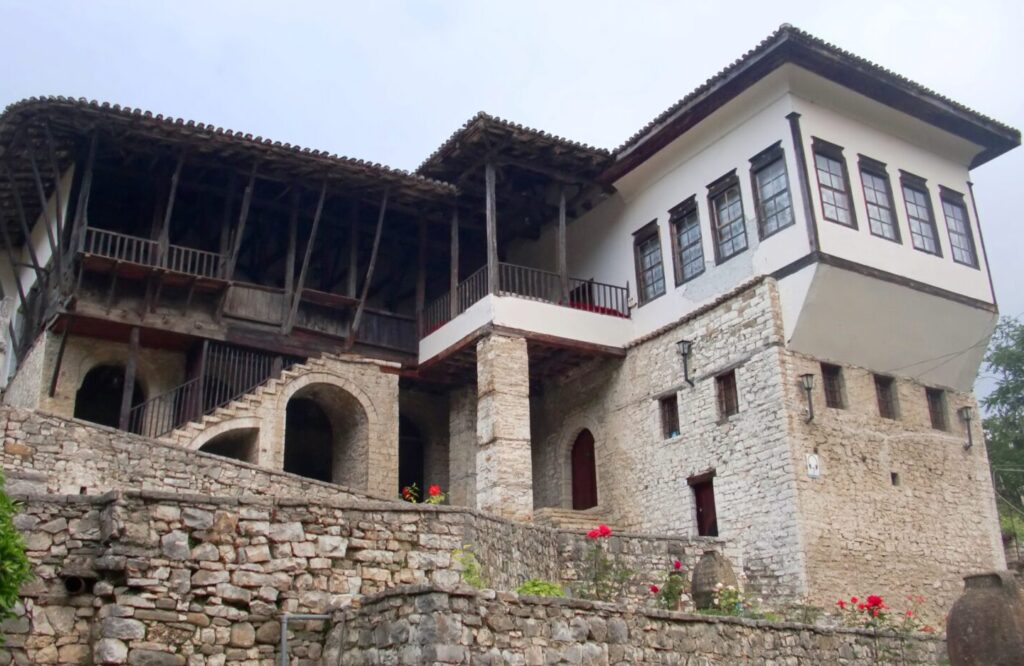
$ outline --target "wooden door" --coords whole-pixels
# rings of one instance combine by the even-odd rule
[[[710,479],[692,485],[695,498],[697,518],[698,536],[718,536],[717,521],[713,483]]]
[[[591,508],[597,505],[596,469],[594,449],[594,439],[589,430],[584,429],[577,437],[573,445],[571,457],[573,510],[581,510]]]

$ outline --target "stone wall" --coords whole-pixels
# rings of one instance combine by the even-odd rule
[[[472,510],[389,502],[217,497],[150,491],[89,496],[26,495],[17,527],[23,532],[37,578],[24,589],[23,614],[4,626],[16,639],[9,644],[18,663],[87,663],[90,656],[100,663],[159,664],[224,664],[224,660],[255,664],[274,655],[282,613],[320,613],[345,606],[360,597],[409,584],[457,585],[461,575],[452,551],[469,545],[478,555],[489,585],[510,590],[531,576],[570,583],[577,578],[588,546],[586,536],[489,517]],[[638,573],[625,598],[637,604],[650,600],[646,585],[679,557],[690,571],[703,550],[725,548],[721,541],[613,536],[606,546]],[[317,658],[322,640],[314,628],[295,636],[293,656]],[[85,593],[70,594],[64,580],[73,577],[86,581]]]
[[[617,606],[574,600],[540,599],[490,591],[446,590],[425,586],[388,591],[365,600],[361,607],[338,613],[325,647],[324,665],[501,663],[537,666],[544,664],[782,664],[804,666],[841,663],[852,666],[943,664],[946,650],[943,640],[924,635],[902,636],[847,629],[829,629],[792,624],[699,616],[644,609],[626,610]]]

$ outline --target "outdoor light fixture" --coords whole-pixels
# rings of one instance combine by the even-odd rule
[[[958,413],[961,419],[965,424],[968,437],[967,441],[964,445],[964,450],[968,450],[972,448],[973,444],[973,435],[971,427],[971,422],[973,418],[973,410],[969,405],[959,408]]]
[[[692,342],[688,340],[681,340],[676,343],[678,352],[682,356],[684,369],[684,380],[692,387],[695,385],[689,375],[689,359],[692,349]]]
[[[814,418],[813,401],[812,393],[814,386],[814,374],[807,373],[800,376],[802,387],[806,394],[807,398],[807,422],[811,422]]]

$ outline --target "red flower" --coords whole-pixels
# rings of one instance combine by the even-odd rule
[[[652,594],[658,594],[660,590],[659,591],[659,587],[655,585],[651,585],[649,589]]]
[[[869,595],[866,600],[868,607],[873,608],[880,608],[884,607],[884,603],[882,598],[877,595]]]
[[[591,539],[596,539],[600,537],[600,531],[596,528],[587,532],[586,536]]]
[[[411,499],[412,495],[411,487],[405,486],[407,487],[403,487],[401,493],[403,498],[407,500]]]
[[[846,601],[842,599],[838,600],[836,605],[841,609],[845,609],[846,605]]]
[[[429,487],[428,492],[429,496],[434,497],[440,495],[442,492],[440,485],[434,484]]]
[[[674,560],[673,565],[674,569],[676,570],[680,570],[682,566],[682,565],[681,561],[677,559],[678,560]]]
[[[880,612],[878,608],[874,608],[871,612],[872,612],[872,616],[877,618]]]
[[[601,537],[606,537],[611,535],[612,533],[611,529],[605,524],[600,524],[597,528]]]
[[[914,616],[914,614],[912,610],[907,610],[906,612],[906,616],[909,618]]]
[[[858,597],[854,596],[853,595],[850,599],[850,603],[852,604],[856,604],[859,600]]]

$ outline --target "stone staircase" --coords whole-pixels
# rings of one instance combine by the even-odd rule
[[[604,524],[611,528],[613,532],[619,531],[614,523],[608,520],[603,513],[600,506],[585,510],[577,510],[553,507],[545,507],[534,510],[534,524],[566,530],[586,532],[596,527],[600,524]]]
[[[275,398],[282,387],[298,376],[324,368],[331,359],[342,359],[338,355],[323,353],[304,362],[293,365],[276,376],[270,378],[247,393],[201,417],[165,434],[158,439],[163,442],[189,448],[192,441],[206,429],[219,423],[249,416],[257,416],[261,406],[268,397]]]

